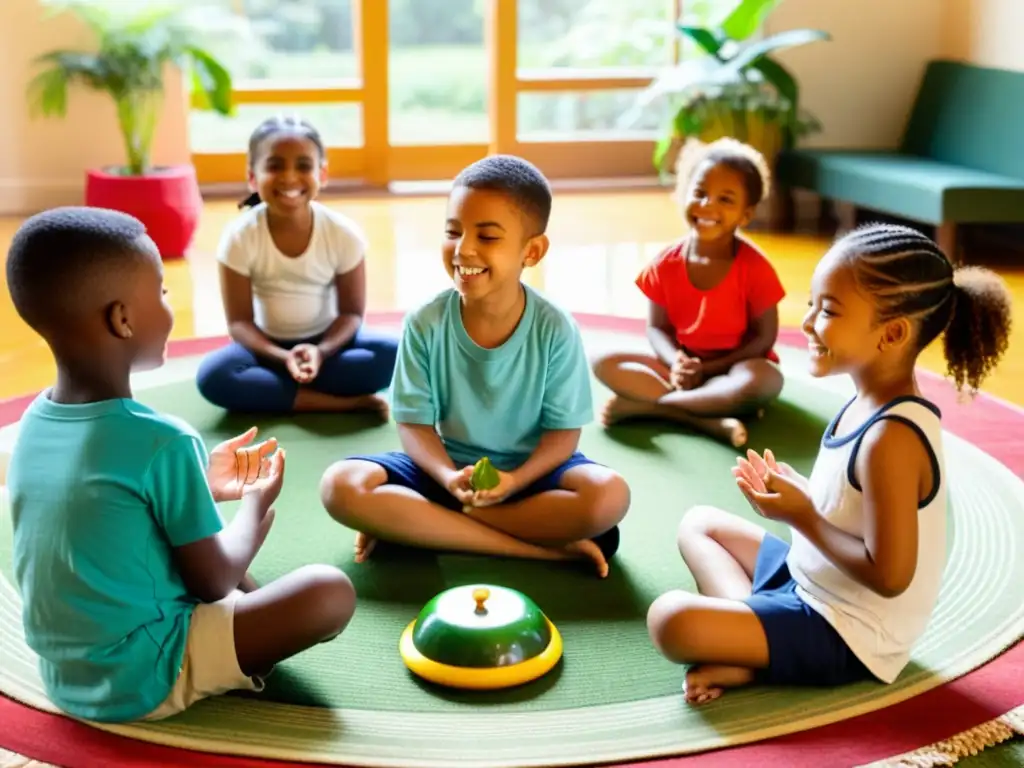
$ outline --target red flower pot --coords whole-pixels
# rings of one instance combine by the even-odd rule
[[[85,205],[116,210],[135,216],[144,224],[164,259],[176,259],[184,257],[192,241],[200,219],[202,202],[194,167],[190,165],[153,168],[145,176],[129,176],[98,170],[87,171]]]

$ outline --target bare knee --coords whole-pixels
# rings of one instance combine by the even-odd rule
[[[709,505],[698,505],[688,509],[684,514],[677,529],[677,540],[681,549],[684,543],[698,537],[715,538],[714,531],[726,520],[730,517],[730,513]]]
[[[701,632],[701,614],[698,597],[681,590],[673,590],[658,597],[650,606],[647,615],[647,626],[650,639],[658,651],[669,660],[679,663],[684,663],[691,659],[689,639]]]
[[[784,378],[779,368],[773,363],[766,359],[745,361],[737,366],[743,379],[739,389],[739,397],[742,401],[754,405],[763,405],[778,398],[781,394],[784,383]]]
[[[581,523],[585,530],[579,538],[590,538],[598,535],[619,524],[624,518],[630,506],[631,494],[628,484],[622,476],[609,469],[588,465],[586,474],[575,484],[577,493],[581,496],[580,505],[583,512],[583,519]]]
[[[322,504],[331,517],[341,524],[354,528],[358,526],[363,518],[364,503],[368,495],[386,480],[386,471],[378,465],[371,462],[358,460],[346,460],[330,465],[321,478],[320,491]]]
[[[594,375],[600,382],[605,383],[618,367],[620,355],[616,354],[606,354],[596,357],[593,361],[591,365]]]
[[[324,565],[309,565],[300,570],[305,584],[303,591],[305,605],[310,606],[307,616],[309,621],[313,622],[312,634],[327,640],[338,635],[347,627],[355,611],[357,599],[355,588],[346,574],[335,568]]]

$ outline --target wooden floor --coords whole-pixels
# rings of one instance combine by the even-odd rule
[[[632,282],[640,267],[680,233],[680,218],[667,192],[558,193],[550,227],[551,251],[539,268],[527,273],[526,280],[572,311],[641,316],[646,312],[643,298]],[[344,212],[365,228],[372,248],[369,260],[369,310],[406,310],[421,302],[449,282],[439,259],[444,217],[443,197],[376,196],[323,198],[324,202]],[[222,227],[238,213],[233,202],[220,200],[207,203],[193,253],[187,261],[167,263],[170,298],[176,312],[175,338],[223,333],[225,329],[213,255]],[[0,297],[0,399],[36,391],[51,382],[54,368],[47,349],[21,322],[10,302],[3,275],[4,288]],[[828,239],[810,236],[785,236],[756,232],[751,236],[765,249],[780,272],[788,294],[780,310],[783,325],[797,326],[805,310],[809,279],[816,262],[828,245]],[[990,393],[1024,405],[1024,349],[1016,333],[1008,357],[986,388]],[[1024,270],[1000,270],[1014,292],[1017,307],[1024,307]],[[0,217],[0,253],[4,254],[20,220]],[[940,349],[928,350],[923,363],[934,370],[943,371]]]

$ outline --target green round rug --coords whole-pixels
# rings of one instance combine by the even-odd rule
[[[203,702],[176,718],[156,724],[101,727],[133,738],[204,751],[364,766],[512,766],[599,763],[702,751],[808,729],[897,703],[976,668],[1021,638],[1024,616],[1019,584],[1024,583],[1022,484],[1010,471],[973,446],[947,433],[951,528],[949,563],[938,609],[907,670],[892,686],[867,683],[828,690],[745,688],[698,709],[685,705],[679,692],[684,670],[661,659],[648,640],[644,619],[650,602],[665,589],[695,587],[676,550],[675,529],[682,514],[691,504],[712,504],[755,519],[731,478],[736,451],[680,428],[638,423],[605,431],[596,424],[585,430],[581,450],[623,473],[634,492],[631,510],[622,527],[622,546],[605,581],[582,566],[501,560],[383,547],[364,565],[352,563],[353,534],[330,520],[319,504],[318,481],[325,467],[344,455],[399,448],[395,429],[358,416],[302,416],[260,420],[261,436],[276,436],[289,451],[289,465],[274,527],[252,570],[262,583],[305,563],[318,562],[339,566],[350,575],[360,595],[356,615],[344,635],[280,665],[259,697],[229,696]],[[400,633],[428,599],[448,587],[480,581],[514,587],[533,598],[564,634],[564,660],[544,678],[519,688],[494,692],[457,692],[426,684],[408,673],[397,652]],[[809,473],[826,423],[852,391],[844,380],[812,380],[805,372],[803,351],[781,348],[787,381],[781,401],[751,428],[751,448],[770,448],[802,472]],[[139,400],[191,421],[212,445],[247,428],[251,421],[226,415],[201,400],[192,383],[199,357],[183,357],[136,381]],[[33,706],[49,710],[32,655],[21,634],[19,599],[10,582],[10,524],[0,522],[0,691]],[[610,347],[644,348],[638,335],[587,330],[584,335],[591,353]],[[599,407],[608,393],[594,382],[595,405]],[[788,538],[785,527],[768,522],[771,531]]]

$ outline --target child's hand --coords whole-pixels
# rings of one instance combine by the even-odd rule
[[[285,449],[279,449],[270,460],[269,469],[265,476],[261,475],[255,482],[246,486],[242,493],[243,497],[255,496],[261,509],[265,516],[272,516],[272,506],[277,499],[282,488],[285,466]]]
[[[217,502],[240,499],[246,486],[255,482],[261,477],[268,477],[271,464],[270,457],[278,447],[276,437],[255,445],[251,444],[258,431],[255,426],[242,434],[219,444],[210,451],[210,460],[207,472],[208,483],[214,498]]]
[[[474,467],[471,464],[459,470],[453,471],[445,485],[446,489],[462,504],[465,506],[470,504],[473,498],[473,491],[471,483],[471,479]]]
[[[304,343],[290,349],[286,361],[286,366],[295,381],[302,383],[309,383],[317,377],[322,363],[322,356],[318,347],[312,344]]]
[[[703,370],[700,358],[686,356],[681,350],[671,370],[671,384],[675,390],[690,390],[699,387],[703,382]]]
[[[496,470],[500,481],[493,489],[476,491],[470,504],[475,507],[481,507],[495,505],[504,501],[518,490],[518,482],[512,473]]]
[[[762,474],[757,473],[750,462],[744,462],[746,466],[740,465],[734,472],[738,486],[757,513],[766,518],[784,522],[798,529],[818,514],[806,488],[799,480],[769,468]]]
[[[761,479],[769,471],[785,476],[807,490],[810,482],[785,462],[778,462],[770,449],[765,449],[763,458],[755,451],[748,449],[746,458],[737,458],[737,466],[732,469],[735,477],[747,476],[748,481],[763,483]]]

